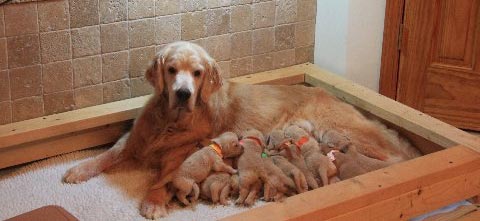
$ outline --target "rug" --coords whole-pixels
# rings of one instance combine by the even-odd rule
[[[105,148],[80,151],[39,161],[18,167],[0,170],[0,221],[47,205],[60,205],[80,220],[145,220],[139,213],[139,205],[154,177],[153,171],[142,169],[133,162],[126,163],[84,183],[78,184],[65,184],[61,182],[62,176],[66,170],[84,160],[97,155],[106,150]],[[233,205],[227,206],[213,206],[206,203],[199,203],[194,210],[182,208],[176,209],[166,217],[159,220],[215,220],[247,210],[247,208],[239,207]],[[255,207],[265,204],[263,201],[257,201]]]

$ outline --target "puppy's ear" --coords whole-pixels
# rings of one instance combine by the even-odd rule
[[[219,90],[223,83],[223,81],[222,76],[221,76],[219,67],[216,61],[210,58],[205,72],[205,76],[201,87],[201,98],[204,103],[208,102],[211,95],[212,94],[218,90]]]
[[[156,92],[157,93],[161,94],[163,92],[164,88],[164,76],[163,72],[164,56],[163,54],[165,50],[161,50],[155,57],[152,61],[148,69],[146,70],[145,77],[154,88]]]

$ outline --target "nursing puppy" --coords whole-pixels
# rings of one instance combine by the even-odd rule
[[[227,201],[230,194],[231,188],[231,176],[229,173],[221,172],[215,172],[208,176],[205,180],[201,185],[201,197],[206,200],[211,200],[213,204],[219,203],[222,205],[227,205],[228,203]]]
[[[224,163],[222,159],[224,157],[234,157],[240,155],[243,149],[238,144],[238,138],[236,134],[231,132],[222,133],[219,137],[212,139],[213,144],[202,149],[194,153],[183,162],[172,179],[173,187],[177,189],[176,196],[184,205],[190,205],[190,201],[186,199],[186,196],[192,194],[192,202],[198,199],[200,191],[199,190],[198,183],[202,182],[209,175],[212,170],[219,172],[225,172],[233,174],[238,172],[230,166]]]
[[[280,168],[275,165],[272,158],[265,156],[267,157],[262,157],[262,159],[267,175],[268,182],[265,182],[264,189],[264,201],[278,201],[282,200],[285,194],[292,195],[291,192],[296,189],[295,182],[286,175],[283,172]]]
[[[351,145],[344,149],[345,153],[339,152],[333,152],[335,158],[334,163],[338,169],[338,177],[342,180],[348,179],[356,176],[386,167],[391,165],[393,163],[382,161],[368,157],[358,152],[355,146]]]
[[[310,171],[306,164],[305,158],[304,157],[295,144],[291,143],[289,143],[278,153],[283,157],[284,157],[304,174],[307,184],[309,189],[315,189],[319,187],[318,183],[315,178],[314,174]]]
[[[285,128],[285,137],[291,138],[295,140],[295,145],[304,157],[306,164],[308,168],[315,176],[320,178],[324,186],[329,185],[329,177],[333,177],[337,172],[336,166],[332,163],[328,157],[324,155],[320,152],[320,148],[314,138],[310,136],[308,132],[296,125],[292,125]]]

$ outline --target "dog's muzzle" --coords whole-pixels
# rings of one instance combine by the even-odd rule
[[[180,89],[175,92],[177,98],[179,102],[186,102],[191,96],[191,92],[187,89]]]

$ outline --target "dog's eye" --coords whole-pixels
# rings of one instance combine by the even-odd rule
[[[201,71],[198,70],[194,72],[194,76],[197,77],[199,77],[201,75]]]
[[[168,71],[170,74],[174,74],[178,71],[173,67],[169,67],[168,70]]]

